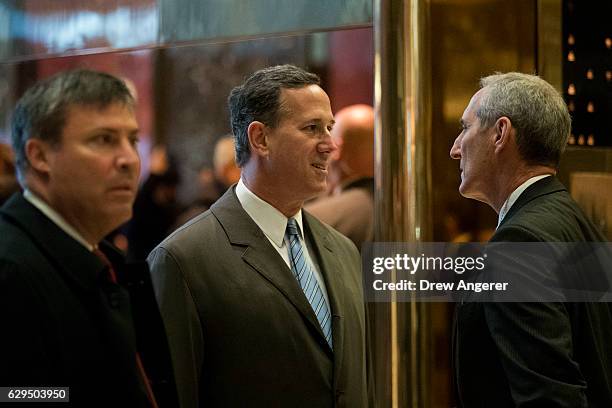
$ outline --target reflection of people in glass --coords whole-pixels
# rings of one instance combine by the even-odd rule
[[[39,83],[27,91],[17,104],[12,123],[12,135],[20,181],[26,191],[12,196],[0,210],[0,321],[4,325],[0,343],[0,384],[16,386],[68,386],[70,402],[78,406],[121,406],[140,407],[155,406],[155,398],[161,406],[176,406],[176,398],[166,340],[145,264],[127,265],[118,251],[102,241],[103,237],[130,217],[138,183],[140,162],[136,149],[138,129],[134,112],[134,101],[123,81],[109,75],[90,71],[72,71]]]
[[[555,176],[556,170],[570,133],[570,117],[563,99],[553,87],[538,77],[515,73],[488,76],[481,80],[482,87],[472,98],[461,119],[463,129],[451,149],[451,157],[460,161],[461,182],[459,190],[462,195],[489,204],[499,215],[499,224],[490,242],[575,242],[602,241],[603,237],[582,212]],[[498,407],[532,406],[579,407],[612,406],[612,310],[607,303],[467,303],[458,306],[456,315],[455,358],[459,405],[467,407],[493,406]]]
[[[365,317],[358,250],[348,239],[301,210],[304,201],[324,191],[330,158],[336,147],[330,135],[333,120],[329,98],[319,85],[319,77],[294,66],[284,65],[257,71],[231,93],[229,100],[238,164],[242,170],[242,178],[206,212],[179,229],[157,247],[148,258],[169,338],[182,407],[196,406],[367,407]]]
[[[374,227],[373,217],[374,207],[374,181],[373,177],[374,165],[374,111],[369,105],[351,105],[340,110],[335,116],[336,123],[332,131],[332,136],[338,145],[338,149],[334,154],[334,158],[330,166],[330,176],[336,186],[334,193],[328,197],[322,197],[305,208],[314,215],[351,239],[360,250],[363,242],[373,241]]]

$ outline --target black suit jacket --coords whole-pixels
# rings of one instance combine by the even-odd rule
[[[459,405],[466,407],[612,407],[612,311],[608,303],[465,303],[457,305],[454,336],[455,355],[454,359]],[[560,182],[554,177],[546,177],[526,189],[511,208],[492,238],[491,242],[577,242],[604,241],[603,236],[585,216]]]
[[[75,406],[149,406],[137,368],[135,356],[138,350],[160,406],[176,406],[176,393],[163,325],[156,305],[146,264],[124,265],[120,254],[108,245],[101,244],[100,248],[112,262],[120,284],[110,283],[106,266],[100,259],[68,235],[19,194],[12,197],[0,210],[0,321],[3,325],[0,340],[0,386],[70,386],[70,401]]]
[[[332,316],[333,352],[326,342],[314,313],[290,269],[259,228],[241,206],[232,187],[209,210],[180,228],[158,246],[148,258],[168,335],[175,366],[177,382],[183,407],[203,407],[342,407],[359,408],[367,406],[365,314],[363,298],[360,259],[357,249],[348,239],[304,212],[304,236],[309,236],[328,292]]]

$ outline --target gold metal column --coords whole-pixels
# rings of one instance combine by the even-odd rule
[[[376,241],[431,241],[431,173],[430,169],[431,129],[431,86],[429,50],[429,2],[425,0],[374,0],[375,61],[375,99],[376,119],[375,142],[375,199]],[[406,303],[395,302],[371,304],[373,349],[376,393],[379,407],[429,407],[431,354],[427,304],[414,302]]]
[[[564,59],[562,52],[563,47],[562,40],[566,42],[566,39],[562,39],[562,0],[537,0],[537,71],[539,75],[553,85],[559,92],[563,92],[562,85],[562,62]]]

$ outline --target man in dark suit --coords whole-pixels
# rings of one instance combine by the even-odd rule
[[[486,302],[457,304],[454,338],[454,361],[459,405],[466,407],[607,407],[612,406],[612,310],[608,303],[555,303],[551,302],[507,303]],[[570,117],[563,99],[552,86],[536,76],[514,73],[491,75],[481,80],[481,88],[472,98],[461,119],[463,129],[451,149],[451,157],[460,160],[461,182],[459,190],[463,196],[487,203],[499,214],[499,223],[491,242],[580,242],[603,241],[603,236],[585,216],[563,186],[555,177],[556,169],[570,133]]]
[[[229,102],[238,163],[242,171],[241,181],[227,191],[208,211],[192,220],[161,243],[148,257],[158,300],[168,333],[182,407],[366,407],[367,403],[365,317],[358,250],[348,239],[302,210],[303,202],[325,190],[330,156],[336,147],[329,134],[334,123],[328,96],[319,86],[319,77],[294,66],[282,65],[257,71],[230,93]]]
[[[330,176],[336,186],[330,196],[322,197],[307,205],[305,209],[316,217],[333,227],[344,235],[351,239],[360,250],[363,243],[374,239],[374,113],[372,107],[361,104],[345,107],[336,113],[332,135],[338,147],[330,164]]]
[[[102,241],[104,236],[130,218],[138,181],[140,162],[136,149],[138,128],[135,117],[133,98],[123,81],[106,74],[86,70],[63,73],[37,84],[26,92],[17,104],[12,122],[12,139],[17,161],[18,176],[25,192],[16,194],[0,209],[0,320],[4,328],[0,340],[0,385],[12,387],[69,387],[69,399],[76,406],[122,406],[141,407],[176,406],[176,397],[168,348],[160,315],[155,300],[146,264],[126,265],[117,251]]]

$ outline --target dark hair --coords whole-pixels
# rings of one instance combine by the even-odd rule
[[[570,135],[571,127],[571,121],[567,106],[559,92],[550,84],[537,76],[514,72],[490,75],[481,79],[481,88],[486,89],[476,112],[482,126],[487,127],[493,126],[500,117],[505,116],[509,118],[516,129],[516,141],[520,155],[528,163],[534,165],[544,165],[557,167]]]
[[[243,84],[232,89],[228,101],[231,125],[235,141],[236,157],[237,166],[241,167],[249,160],[250,156],[249,142],[247,132],[249,124],[254,121],[259,121],[270,127],[274,127],[279,123],[281,109],[280,102],[281,89],[295,89],[320,84],[319,76],[292,65],[279,65],[257,71],[247,78]]]
[[[40,82],[29,88],[19,100],[13,113],[11,126],[12,134],[12,142],[16,157],[16,166],[20,179],[28,165],[25,149],[26,142],[31,138],[37,138],[56,145],[61,143],[61,134],[66,121],[67,109],[75,105],[96,107],[102,109],[114,103],[121,103],[133,109],[134,99],[124,81],[109,74],[87,70],[76,70],[61,73]]]

